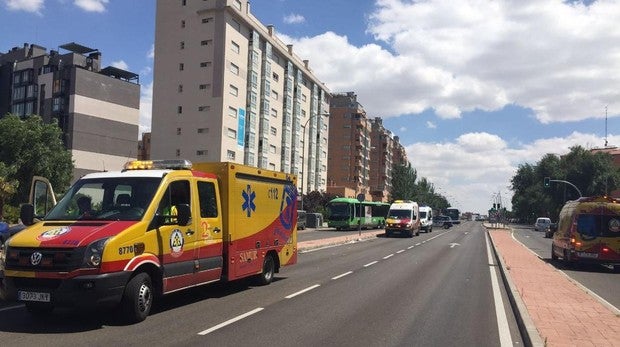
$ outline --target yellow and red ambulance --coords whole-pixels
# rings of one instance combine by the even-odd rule
[[[616,266],[620,266],[620,200],[605,196],[583,197],[576,200],[567,202],[563,207],[560,213],[557,227],[554,231],[551,253],[552,259],[556,260],[561,257],[565,263],[584,262],[591,263],[608,264]]]
[[[34,224],[36,206],[26,204],[22,211],[22,218],[29,227],[9,239],[5,247],[5,286],[9,297],[23,302],[31,313],[47,313],[59,306],[87,307],[97,305],[120,305],[124,317],[131,322],[143,321],[148,315],[154,298],[160,295],[216,281],[228,281],[253,276],[262,284],[269,284],[281,266],[294,264],[297,260],[297,243],[296,226],[297,200],[296,179],[293,175],[231,163],[192,163],[185,160],[166,160],[162,161],[136,161],[127,163],[122,171],[87,174],[77,181],[51,211]]]

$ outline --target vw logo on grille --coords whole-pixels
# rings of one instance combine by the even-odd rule
[[[42,258],[42,253],[38,252],[35,252],[31,255],[30,260],[31,264],[34,266],[38,265],[41,262]]]

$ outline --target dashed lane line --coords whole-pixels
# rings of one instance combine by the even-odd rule
[[[309,287],[292,294],[289,295],[284,298],[289,299],[304,293],[314,289],[321,286],[319,284],[315,284],[315,285]]]
[[[337,276],[331,278],[332,280],[336,280],[351,274],[354,272],[352,271],[348,271],[348,272],[341,274]]]
[[[263,310],[265,308],[259,307],[258,308],[243,314],[210,328],[198,333],[198,335],[206,335],[212,332],[222,328],[254,314],[259,312]]]

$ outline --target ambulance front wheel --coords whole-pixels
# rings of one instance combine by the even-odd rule
[[[147,273],[139,273],[129,281],[125,289],[121,303],[121,306],[124,318],[130,323],[135,323],[143,321],[149,315],[153,302],[153,290],[151,278]]]
[[[271,283],[273,279],[275,270],[275,262],[272,255],[268,253],[265,257],[261,274],[258,275],[258,281],[260,285],[266,285]]]

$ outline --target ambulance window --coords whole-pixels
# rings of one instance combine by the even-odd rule
[[[159,205],[158,211],[161,215],[168,216],[175,216],[176,208],[172,208],[180,204],[186,204],[190,205],[190,196],[189,181],[184,180],[182,181],[175,181],[170,184],[163,197]],[[167,223],[172,222],[172,223],[176,222],[176,218],[171,218],[167,220]]]
[[[198,182],[198,189],[200,208],[201,218],[209,218],[218,217],[215,188],[214,183],[210,182]]]

